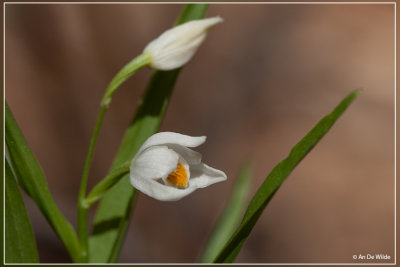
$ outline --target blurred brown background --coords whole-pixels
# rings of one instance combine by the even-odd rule
[[[207,16],[221,15],[226,21],[210,32],[205,43],[181,74],[161,130],[208,136],[207,142],[199,148],[206,163],[227,172],[228,181],[200,190],[178,202],[160,202],[140,194],[119,262],[194,262],[225,203],[241,163],[250,158],[255,166],[251,190],[252,195],[271,169],[286,156],[293,145],[343,98],[354,89],[363,87],[363,92],[315,149],[299,165],[280,189],[265,211],[238,257],[236,262],[353,262],[352,254],[383,253],[394,255],[394,5],[349,5],[272,4],[240,5],[215,4],[210,6]],[[28,142],[46,172],[49,186],[60,209],[75,226],[76,218],[76,200],[83,163],[100,100],[109,81],[124,64],[140,53],[146,44],[172,25],[183,5],[163,4],[93,5],[7,4],[5,8],[5,60],[6,98]],[[101,134],[90,178],[91,187],[106,174],[120,141],[147,83],[152,70],[146,68],[135,75],[115,95]],[[69,262],[61,243],[30,199],[26,198],[42,262]]]

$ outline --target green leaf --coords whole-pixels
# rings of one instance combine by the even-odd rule
[[[189,21],[203,18],[205,15],[209,6],[209,4],[186,4],[175,23],[175,25],[183,24],[184,23]]]
[[[288,157],[275,166],[258,190],[252,199],[249,205],[242,221],[238,228],[222,251],[214,261],[218,263],[229,263],[233,262],[254,226],[265,208],[273,196],[280,186],[298,164],[329,130],[336,121],[343,113],[361,91],[357,90],[353,92],[340,102],[338,106],[329,114],[319,121],[317,125],[302,139],[292,149]]]
[[[116,262],[125,236],[131,212],[137,194],[136,190],[130,185],[128,174],[107,191],[107,192],[101,200],[95,215],[93,231],[92,235],[89,240],[89,262]],[[132,159],[144,141],[149,137],[158,131],[166,110],[170,96],[180,71],[180,69],[169,71],[155,71],[148,86],[145,94],[140,104],[132,122],[126,131],[118,152],[113,164],[112,169],[116,168],[128,160]],[[205,15],[208,5],[204,4],[192,4],[186,5],[177,24],[180,24],[193,19],[201,19]]]
[[[39,261],[35,240],[31,224],[20,192],[15,178],[7,161],[5,163],[5,225],[6,229],[5,234],[5,263],[38,263]]]
[[[227,206],[218,221],[217,226],[213,232],[204,251],[202,259],[201,258],[202,263],[211,263],[223,248],[225,244],[229,241],[229,239],[236,229],[239,224],[244,211],[245,205],[249,190],[251,174],[251,166],[248,164],[242,167],[238,178],[235,184],[233,189],[231,198],[229,201]]]
[[[5,137],[10,164],[18,181],[35,202],[60,238],[74,261],[78,260],[80,256],[80,248],[76,234],[73,228],[58,209],[54,201],[48,188],[44,174],[34,155],[28,146],[6,102],[5,113]]]

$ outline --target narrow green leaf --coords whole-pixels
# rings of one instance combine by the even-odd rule
[[[8,154],[11,166],[18,181],[35,202],[60,238],[70,254],[73,260],[77,261],[80,256],[80,249],[77,237],[73,228],[58,209],[52,197],[47,185],[44,173],[31,150],[29,148],[11,112],[6,102],[5,113],[5,136]]]
[[[229,263],[233,262],[264,209],[280,186],[298,164],[329,130],[336,121],[343,113],[361,91],[357,89],[339,103],[333,111],[322,119],[318,123],[310,132],[293,147],[288,157],[275,166],[258,190],[252,199],[243,218],[242,222],[222,251],[214,261],[218,263]]]
[[[5,163],[5,225],[6,229],[5,234],[5,263],[38,263],[39,261],[35,240],[32,228],[18,185],[7,161]]]
[[[205,15],[209,6],[209,4],[186,4],[183,9],[175,23],[175,25],[183,24],[184,23],[189,21],[203,18]]]
[[[89,262],[116,262],[125,236],[133,204],[137,194],[135,189],[130,184],[128,174],[107,191],[107,192],[101,200],[95,215],[93,231],[92,235],[89,240]],[[140,104],[132,122],[126,131],[118,152],[113,163],[112,170],[133,157],[144,141],[149,137],[158,131],[166,110],[170,96],[180,71],[180,69],[169,71],[155,71],[148,86],[145,94]],[[186,5],[177,24],[180,24],[193,19],[201,19],[205,15],[208,5],[202,4],[192,4]]]
[[[202,263],[211,263],[223,248],[225,244],[229,241],[229,239],[236,229],[239,224],[244,211],[246,200],[248,195],[251,177],[251,166],[247,163],[241,170],[238,178],[234,186],[231,197],[229,201],[227,206],[219,219],[217,226],[212,233],[205,250],[204,251],[202,259],[201,258]]]

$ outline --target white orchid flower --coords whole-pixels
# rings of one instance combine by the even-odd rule
[[[214,17],[210,18],[190,21],[167,30],[156,39],[149,43],[144,49],[144,53],[149,55],[151,59],[150,67],[160,70],[169,70],[181,67],[189,61],[195,53],[200,45],[204,40],[209,29],[215,25],[223,21],[223,19],[219,17]]]
[[[156,199],[164,201],[171,201],[178,200],[188,195],[197,189],[206,187],[212,184],[226,180],[227,176],[222,171],[212,168],[201,162],[201,154],[187,147],[196,147],[205,142],[206,136],[197,137],[193,137],[172,132],[161,132],[151,136],[142,146],[132,161],[130,169],[130,180],[132,185],[141,192]]]

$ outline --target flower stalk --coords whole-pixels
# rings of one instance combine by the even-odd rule
[[[90,169],[96,144],[101,127],[113,95],[120,85],[130,77],[137,71],[145,66],[149,65],[151,59],[148,54],[141,54],[126,65],[117,73],[108,86],[101,102],[100,109],[92,135],[84,165],[78,197],[78,238],[80,243],[81,243],[83,259],[86,262],[88,258],[88,224],[87,220],[88,214],[88,208],[85,202],[85,197]]]
[[[104,105],[102,105],[99,112],[90,143],[84,166],[78,198],[78,239],[81,244],[82,252],[82,257],[85,263],[88,258],[88,227],[87,222],[88,212],[88,208],[83,202],[85,197],[88,179],[91,164],[95,147],[103,120],[108,107]]]
[[[159,70],[169,70],[181,67],[189,61],[196,52],[201,43],[204,41],[208,29],[223,21],[218,17],[193,21],[175,27],[165,32],[146,46],[143,53],[132,60],[119,71],[110,82],[101,101],[100,109],[91,139],[83,170],[80,188],[78,198],[78,237],[82,247],[83,260],[87,262],[88,258],[88,210],[89,206],[100,198],[103,192],[118,180],[123,174],[125,170],[119,170],[122,172],[116,174],[112,173],[98,185],[88,198],[85,198],[89,174],[94,151],[105,114],[108,109],[114,93],[126,80],[143,67],[150,66]]]
[[[105,192],[115,184],[124,176],[129,173],[130,167],[130,162],[127,162],[122,165],[114,170],[109,174],[94,187],[83,201],[83,205],[89,208],[89,207],[101,198]]]
[[[123,67],[113,78],[108,86],[101,102],[101,106],[108,106],[110,103],[113,95],[120,85],[133,75],[140,69],[146,66],[151,64],[152,60],[151,55],[147,53],[143,53],[136,57]]]

